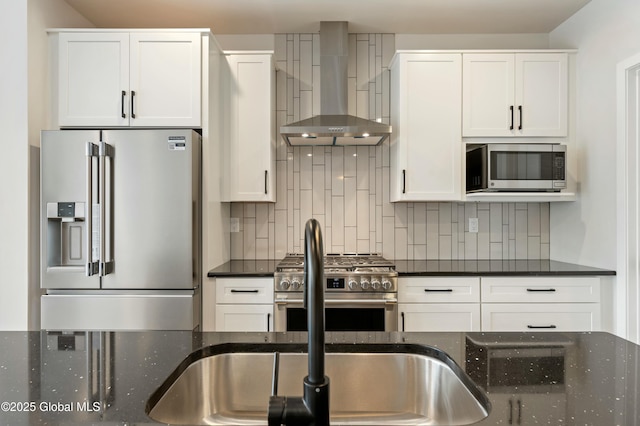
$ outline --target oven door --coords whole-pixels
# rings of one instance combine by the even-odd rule
[[[398,331],[397,294],[391,293],[367,294],[363,293],[351,294],[333,294],[328,291],[325,295],[325,331]],[[274,326],[275,331],[307,331],[307,312],[303,307],[302,293],[275,293]]]

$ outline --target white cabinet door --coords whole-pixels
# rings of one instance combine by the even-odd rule
[[[141,33],[131,33],[130,66],[131,88],[131,125],[143,127],[165,127],[169,125],[179,127],[200,127],[201,119],[201,42],[199,33]]]
[[[462,148],[460,122],[461,118],[461,107],[462,73],[461,54],[399,54],[393,64],[391,72],[392,80],[392,126],[394,130],[391,136],[391,201],[415,201],[460,200],[462,196]]]
[[[201,126],[201,34],[197,32],[190,33],[110,32],[60,32],[58,36],[57,72],[58,76],[57,94],[58,102],[58,126],[63,127],[118,127],[125,126],[148,127],[183,127],[192,128]]]
[[[550,303],[510,304],[482,303],[482,331],[592,331],[599,330],[601,320],[600,305],[596,303]]]
[[[407,332],[443,332],[480,331],[480,304],[476,303],[449,303],[419,304],[402,304],[398,304],[400,331]]]
[[[229,201],[264,201],[275,202],[275,155],[274,100],[274,70],[271,54],[235,54],[226,56],[230,68],[229,91],[229,117],[230,131],[228,143],[229,160],[226,165],[229,179]]]
[[[248,332],[264,332],[273,331],[273,305],[233,305],[217,305],[216,310],[215,331]]]
[[[515,104],[518,110],[516,119],[518,135],[523,136],[555,136],[562,137],[567,135],[568,107],[567,55],[562,53],[536,54],[516,54],[515,59],[515,72],[517,77],[515,91]]]
[[[463,55],[463,126],[462,133],[464,137],[563,137],[567,135],[568,115],[568,59],[566,53],[513,53],[479,54],[471,53]]]
[[[480,277],[461,277],[401,277],[398,281],[398,298],[400,303],[480,303]]]
[[[514,107],[515,73],[514,63],[515,59],[513,54],[464,54],[463,59],[463,136],[513,136],[515,113]]]
[[[215,283],[216,299],[216,303],[221,304],[273,304],[274,298],[274,282],[272,278],[253,278],[217,278]]]
[[[59,34],[58,43],[58,123],[60,127],[73,127],[92,126],[99,127],[128,126],[129,119],[129,33],[95,33],[73,32]]]
[[[482,301],[490,303],[583,303],[600,303],[600,277],[482,277]]]

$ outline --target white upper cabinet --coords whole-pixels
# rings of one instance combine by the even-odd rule
[[[568,115],[568,61],[566,53],[470,53],[463,55],[463,126],[462,133],[464,137],[567,137]]]
[[[196,32],[169,32],[165,33],[141,32],[97,32],[62,32],[57,35],[57,91],[58,127],[113,127],[126,126],[149,127],[201,127],[201,34]]]
[[[227,182],[225,183],[226,201],[267,202],[275,202],[275,122],[274,118],[275,98],[275,71],[271,52],[267,53],[227,54],[229,69],[227,110],[229,127],[227,138],[228,161],[225,162]]]
[[[201,35],[197,33],[150,33],[143,32],[130,34],[130,56],[131,120],[131,126],[158,127],[162,126],[199,127],[201,122],[201,50],[200,45]]]
[[[460,200],[462,196],[462,150],[461,127],[462,54],[456,53],[401,53],[397,53],[391,64],[391,122],[393,130],[390,142],[391,170],[390,201],[435,201]]]
[[[129,33],[59,33],[58,44],[58,125],[62,127],[67,126],[129,126]]]

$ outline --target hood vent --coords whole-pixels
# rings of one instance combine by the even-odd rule
[[[280,133],[287,143],[294,146],[344,145],[377,145],[383,142],[391,132],[391,126],[347,114],[348,36],[348,22],[320,22],[320,33],[321,115],[316,116],[280,127]]]

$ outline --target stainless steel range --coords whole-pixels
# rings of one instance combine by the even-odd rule
[[[393,263],[376,254],[327,254],[324,259],[325,293],[325,331],[397,331],[398,326],[397,309],[397,274]],[[300,254],[288,254],[278,265],[274,274],[275,298],[274,326],[276,331],[303,331],[307,329],[306,317],[303,305],[304,255]]]

